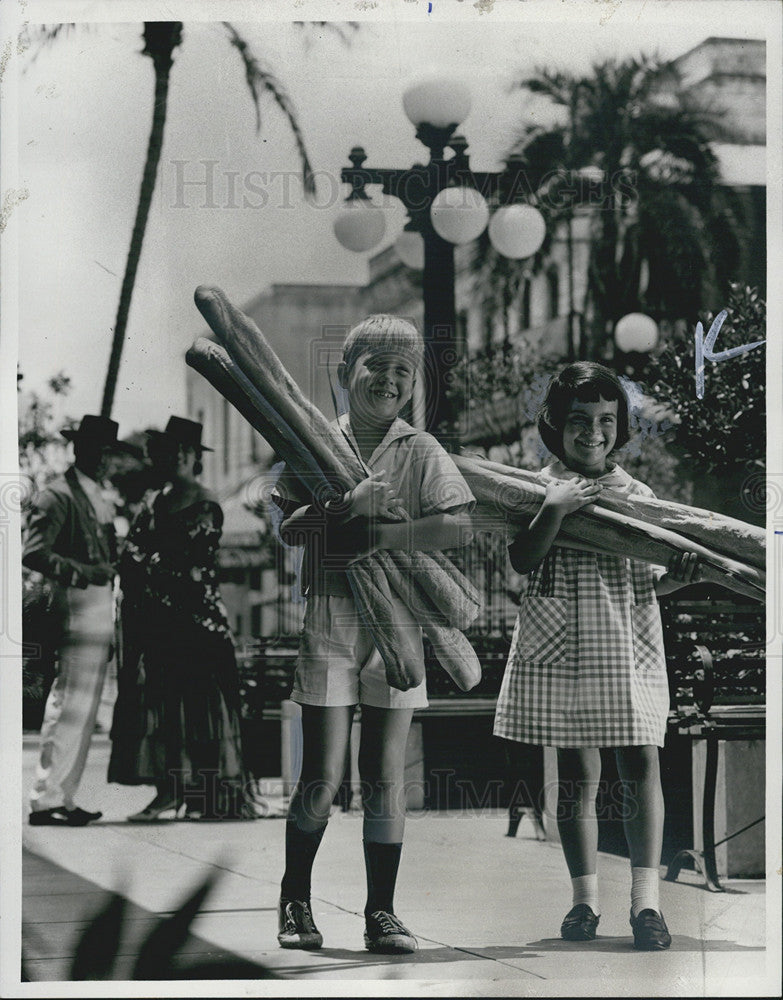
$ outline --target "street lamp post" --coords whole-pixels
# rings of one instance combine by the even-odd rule
[[[470,109],[470,94],[462,84],[451,81],[430,81],[408,89],[403,98],[404,110],[416,128],[416,137],[429,149],[430,157],[426,166],[418,163],[407,169],[365,167],[366,153],[362,147],[354,147],[348,156],[352,166],[342,168],[341,180],[351,186],[346,209],[334,225],[338,240],[350,249],[368,249],[360,233],[374,228],[373,213],[365,187],[379,184],[384,194],[398,198],[407,210],[409,221],[404,229],[421,234],[424,252],[422,283],[426,356],[425,389],[426,429],[437,434],[448,448],[456,445],[454,413],[446,394],[452,371],[459,358],[460,346],[456,341],[455,269],[454,246],[475,239],[487,225],[489,211],[484,199],[498,193],[503,175],[499,172],[474,172],[470,167],[466,139],[454,133]],[[544,226],[541,218],[541,237],[525,255],[533,254],[542,243]],[[347,221],[354,232],[348,241],[343,236]],[[447,148],[454,154],[446,159]]]
[[[417,137],[429,144],[431,156],[428,165],[416,164],[409,169],[365,168],[366,153],[361,147],[354,147],[349,156],[352,166],[343,168],[340,179],[353,186],[349,199],[367,197],[363,187],[368,184],[380,185],[384,194],[398,198],[406,208],[410,220],[408,228],[421,234],[424,247],[424,263],[422,281],[424,312],[424,338],[427,351],[426,428],[430,431],[452,426],[453,422],[445,391],[450,372],[457,360],[455,337],[456,320],[454,243],[442,238],[435,229],[430,211],[437,196],[449,187],[457,186],[492,194],[497,189],[500,173],[475,173],[470,170],[466,142],[458,136],[450,140],[446,130],[420,130]],[[446,142],[456,151],[448,161],[443,155]]]

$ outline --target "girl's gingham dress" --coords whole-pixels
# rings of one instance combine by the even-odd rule
[[[521,603],[496,710],[494,734],[503,738],[540,745],[575,748],[644,745],[663,746],[669,705],[669,696],[661,620],[653,583],[661,571],[649,564],[615,556],[567,549],[555,545],[529,576],[529,585]],[[627,495],[654,496],[650,489],[616,466],[597,481],[605,487]],[[560,461],[540,472],[540,482],[576,477]]]

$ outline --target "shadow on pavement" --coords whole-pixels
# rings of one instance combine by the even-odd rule
[[[554,952],[558,951],[567,952],[579,951],[590,952],[598,951],[607,952],[634,952],[632,935],[626,936],[597,936],[595,940],[590,942],[568,942],[559,938],[543,939],[531,942],[525,947],[541,951]],[[765,951],[764,946],[748,946],[725,940],[707,940],[673,934],[669,952],[726,952]],[[480,949],[489,957],[493,949]],[[523,949],[519,954],[531,955]]]
[[[131,902],[120,893],[100,892],[101,906],[85,919],[86,913],[76,914],[73,901],[95,896],[96,885],[23,848],[23,878],[35,877],[48,881],[54,890],[60,882],[67,890],[64,896],[66,904],[60,919],[52,921],[50,900],[45,893],[25,897],[22,924],[22,981],[149,980],[205,979],[276,979],[275,973],[226,949],[218,948],[192,933],[190,927],[219,876],[212,873],[186,897],[175,911],[157,914]]]

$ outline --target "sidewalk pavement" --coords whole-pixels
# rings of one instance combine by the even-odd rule
[[[419,940],[419,952],[407,957],[374,956],[362,949],[364,884],[360,812],[333,814],[314,871],[313,910],[325,944],[319,952],[284,951],[276,945],[276,909],[283,859],[285,805],[270,782],[271,818],[251,822],[127,824],[125,816],[146,804],[154,790],[105,785],[109,740],[94,738],[79,804],[104,810],[103,820],[81,829],[24,826],[23,906],[24,946],[30,978],[52,983],[68,979],[77,936],[105,901],[107,891],[119,890],[132,905],[114,978],[129,978],[134,951],[157,917],[172,912],[210,871],[220,877],[192,926],[182,961],[233,957],[257,963],[290,983],[240,982],[225,984],[225,995],[365,995],[369,991],[390,995],[547,996],[780,996],[779,954],[765,946],[765,882],[732,880],[727,894],[708,893],[693,873],[683,873],[680,883],[661,882],[662,907],[674,941],[668,953],[635,953],[628,923],[630,876],[628,861],[605,853],[598,858],[603,916],[595,942],[570,944],[559,939],[559,923],[570,906],[569,881],[559,845],[537,842],[526,819],[515,839],[505,837],[506,819],[501,811],[411,813],[409,817],[395,909]],[[36,758],[36,742],[26,738],[23,757],[25,789],[30,785]],[[152,993],[139,982],[136,995],[165,995],[162,985]]]

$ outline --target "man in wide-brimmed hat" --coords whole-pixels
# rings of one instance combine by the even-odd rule
[[[100,486],[109,454],[126,449],[117,439],[118,423],[103,416],[85,415],[77,428],[63,430],[62,436],[73,443],[75,461],[63,476],[53,481],[36,497],[27,524],[23,555],[24,566],[41,573],[52,585],[51,614],[56,617],[60,637],[57,673],[48,698],[41,733],[40,759],[30,798],[30,825],[81,826],[102,816],[100,812],[90,812],[75,806],[74,797],[82,777],[99,706],[113,635],[113,583],[115,575],[116,545],[113,523],[114,507],[103,497]]]

